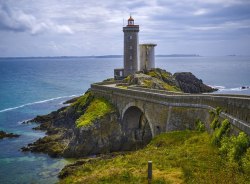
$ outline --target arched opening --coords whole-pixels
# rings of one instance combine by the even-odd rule
[[[123,150],[133,150],[141,148],[148,144],[152,138],[152,134],[150,126],[148,121],[145,115],[139,108],[135,106],[130,106],[125,112],[123,116],[122,125],[123,136],[122,147]]]

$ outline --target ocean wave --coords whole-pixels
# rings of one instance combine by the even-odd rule
[[[13,110],[21,108],[28,106],[34,105],[37,104],[45,103],[47,102],[56,100],[64,98],[75,97],[80,95],[71,95],[69,96],[65,96],[57,97],[49,99],[38,101],[30,103],[24,104],[19,106],[8,108],[1,110],[0,109],[0,113]]]
[[[221,86],[217,85],[218,86],[208,85],[209,86],[213,88],[221,90],[219,89],[225,89],[226,87],[225,86]]]
[[[216,88],[220,91],[241,91],[250,90],[250,88],[249,87],[243,88],[241,87],[227,88],[223,86],[213,86],[213,88]]]

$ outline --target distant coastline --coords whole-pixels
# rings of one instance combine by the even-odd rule
[[[32,59],[36,58],[37,59],[42,58],[40,59],[47,58],[65,58],[63,59],[68,58],[123,58],[123,55],[105,55],[95,56],[91,55],[93,56],[53,56],[37,57],[0,57],[0,59]],[[161,54],[160,55],[156,55],[156,57],[203,57],[197,54],[171,54],[167,55]]]

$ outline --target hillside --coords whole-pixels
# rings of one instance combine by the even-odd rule
[[[211,136],[205,132],[204,133],[195,131],[179,131],[177,132],[164,133],[156,137],[143,149],[133,152],[125,153],[116,155],[112,155],[95,158],[84,159],[77,162],[64,168],[60,174],[62,179],[60,183],[89,183],[93,184],[106,183],[147,183],[147,161],[153,161],[153,183],[172,183],[176,184],[181,183],[201,183],[212,184],[217,183],[224,184],[237,183],[241,184],[250,182],[250,164],[248,159],[248,171],[246,167],[243,169],[235,162],[229,162],[226,157],[222,157],[217,147],[211,144]],[[244,157],[250,159],[250,149]]]

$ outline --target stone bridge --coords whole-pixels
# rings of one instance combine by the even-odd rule
[[[209,110],[215,110],[216,107],[220,107],[224,110],[220,115],[221,118],[227,118],[233,126],[235,131],[243,131],[250,135],[250,96],[238,95],[205,94],[193,94],[175,93],[159,90],[135,87],[122,88],[117,87],[113,84],[106,85],[96,84],[92,84],[91,88],[95,95],[106,98],[118,109],[121,125],[122,127],[132,139],[144,139],[148,140],[162,132],[177,130],[194,129],[196,120],[200,120],[205,123],[206,126],[209,130],[210,117]]]

